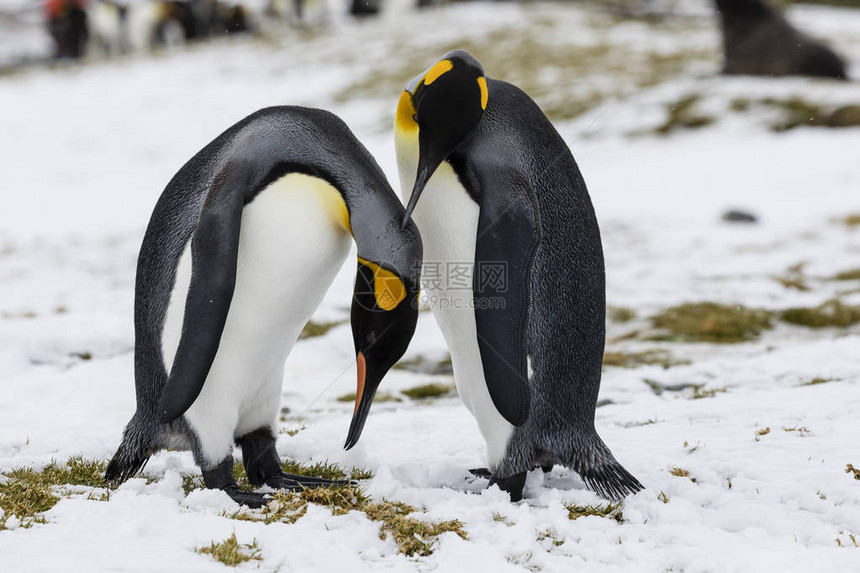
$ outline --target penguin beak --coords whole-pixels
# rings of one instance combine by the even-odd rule
[[[378,386],[378,382],[369,384],[367,378],[367,365],[365,357],[363,353],[359,352],[356,359],[357,369],[357,386],[355,406],[353,415],[347,438],[344,447],[345,451],[351,449],[359,440]]]
[[[409,221],[429,178],[427,167],[422,167],[419,170],[404,216],[401,227],[401,229],[405,229]]]
[[[419,150],[419,157],[417,175],[416,180],[406,210],[403,221],[402,228],[405,228],[427,183],[432,176],[447,156],[447,152],[437,148],[431,140],[421,142]]]

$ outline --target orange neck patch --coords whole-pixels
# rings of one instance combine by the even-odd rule
[[[398,276],[374,263],[358,257],[359,262],[373,271],[374,277],[374,295],[378,306],[387,312],[393,310],[406,298],[406,287]]]
[[[401,94],[398,105],[395,123],[397,129],[405,131],[418,131],[418,125],[414,118],[416,112],[412,102],[412,98],[410,93],[404,90]]]

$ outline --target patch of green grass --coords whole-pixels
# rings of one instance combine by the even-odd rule
[[[401,360],[393,366],[393,369],[400,370],[404,370],[420,374],[435,375],[449,375],[453,374],[453,368],[450,354],[440,360],[431,360],[422,355],[406,360]]]
[[[717,393],[724,393],[728,391],[726,387],[716,388],[706,388],[704,384],[694,383],[684,383],[669,385],[665,385],[652,379],[642,379],[651,389],[658,396],[663,394],[663,392],[677,392],[692,389],[693,391],[689,399],[701,399],[715,397]]]
[[[622,427],[627,428],[640,427],[657,424],[662,421],[655,418],[651,418],[643,421],[638,421],[630,422],[622,424]]]
[[[536,541],[540,542],[549,541],[553,547],[558,547],[564,544],[563,540],[558,539],[557,533],[552,529],[547,529],[537,534]]]
[[[565,504],[565,508],[568,512],[568,518],[572,520],[578,519],[582,517],[594,516],[613,519],[619,523],[623,523],[622,503],[609,503],[606,505],[587,505]]]
[[[860,213],[856,213],[854,214],[850,214],[838,220],[840,223],[849,228],[860,227]]]
[[[802,276],[773,276],[772,278],[786,288],[806,292],[811,290]]]
[[[783,132],[802,126],[834,128],[855,127],[860,125],[860,104],[849,104],[836,107],[823,105],[819,102],[810,101],[798,96],[793,97],[781,98],[768,97],[758,100],[752,100],[748,98],[735,98],[730,105],[730,110],[737,112],[746,112],[755,105],[760,107],[769,108],[777,111],[780,116],[770,124],[772,131]]]
[[[333,328],[346,323],[348,320],[343,320],[327,322],[316,322],[311,320],[304,327],[299,337],[300,340],[323,336]]]
[[[629,322],[636,318],[637,314],[635,310],[627,307],[609,305],[606,309],[607,315],[611,321],[621,323]]]
[[[673,360],[669,352],[664,350],[648,350],[640,352],[605,352],[603,362],[604,367],[608,366],[626,368],[635,368],[648,365],[657,365],[661,366],[665,369],[675,366],[689,364],[689,361],[677,360]]]
[[[327,462],[318,462],[312,465],[302,463],[288,460],[281,464],[284,472],[307,477],[317,477],[325,479],[334,480],[350,479],[353,480],[370,479],[372,476],[372,472],[365,468],[352,467],[349,471],[335,464]]]
[[[432,554],[434,545],[439,535],[452,531],[464,539],[468,538],[461,521],[455,520],[432,522],[410,516],[418,511],[415,507],[399,502],[392,502],[385,500],[378,502],[371,501],[360,488],[351,486],[338,486],[330,488],[308,489],[299,492],[279,492],[274,495],[274,502],[264,508],[264,521],[294,523],[306,513],[308,504],[314,504],[326,507],[335,515],[342,515],[352,511],[360,511],[373,521],[380,522],[380,538],[385,538],[390,534],[398,547],[399,552],[409,556],[426,556]]]
[[[852,464],[848,464],[847,463],[845,472],[853,475],[854,479],[860,481],[860,468],[855,468]]]
[[[860,268],[856,269],[853,269],[840,272],[833,276],[833,280],[841,281],[860,280]]]
[[[261,561],[260,550],[255,540],[250,544],[240,544],[234,532],[231,537],[219,542],[212,541],[210,546],[196,549],[197,553],[209,555],[216,560],[227,566],[234,567],[242,563],[253,560]]]
[[[38,471],[28,467],[18,468],[3,472],[4,483],[0,483],[0,507],[7,518],[13,515],[19,519],[23,527],[28,527],[35,523],[45,522],[40,515],[54,506],[63,494],[53,489],[65,486],[84,486],[108,490],[112,488],[105,482],[103,474],[107,464],[104,460],[87,460],[80,456],[68,458],[67,463],[61,464],[53,460],[44,468]],[[107,499],[108,495],[95,496],[90,499]],[[0,522],[0,530],[4,524]]]
[[[659,336],[655,339],[688,342],[737,343],[755,339],[765,330],[771,328],[771,312],[748,308],[741,305],[725,305],[709,302],[697,302],[695,303],[686,303],[666,309],[650,318],[654,327],[667,331],[665,335]]]
[[[683,477],[689,479],[692,483],[697,483],[697,478],[690,477],[690,473],[688,470],[681,468],[677,466],[672,466],[674,467],[670,470],[670,474],[676,477]]]
[[[5,520],[14,515],[20,520],[21,526],[26,528],[35,523],[45,522],[39,515],[49,510],[60,500],[52,491],[50,486],[44,484],[15,480],[11,480],[7,483],[0,485],[0,507],[3,511],[3,521],[0,521],[0,532],[5,528]]]
[[[287,436],[293,437],[303,430],[307,429],[307,426],[303,425],[287,428],[282,428],[278,433],[289,435]],[[283,416],[281,421],[287,421]]]
[[[382,393],[376,395],[374,399],[374,403],[395,402],[402,402],[401,398],[398,397],[392,394]],[[341,402],[351,403],[355,401],[356,397],[356,393],[351,393],[342,395],[336,398],[336,401]]]
[[[828,378],[816,377],[800,384],[799,386],[811,386],[823,384],[834,381],[839,380],[836,378]]]
[[[651,388],[655,395],[661,395],[665,392],[678,392],[690,389],[696,390],[695,389],[702,386],[701,384],[689,383],[670,384],[668,385],[664,384],[652,379],[646,378],[642,381]]]
[[[838,299],[831,299],[816,307],[808,308],[790,308],[780,312],[780,319],[790,324],[812,328],[837,327],[848,327],[860,322],[860,308],[844,304]]]
[[[667,135],[675,131],[682,129],[697,129],[710,125],[715,121],[713,117],[708,116],[696,111],[696,105],[701,98],[699,94],[689,94],[674,102],[667,105],[667,119],[659,126],[655,128],[655,132],[662,135]]]
[[[737,112],[743,112],[747,111],[751,107],[752,101],[748,98],[734,98],[730,103],[730,110]]]
[[[696,385],[693,390],[693,395],[692,393],[691,399],[699,399],[710,398],[715,397],[717,393],[726,393],[727,391],[726,387],[716,388],[705,388],[704,385]]]
[[[853,104],[840,106],[836,108],[823,106],[816,102],[811,102],[800,97],[793,97],[785,99],[769,98],[762,99],[760,104],[781,110],[782,117],[770,126],[775,132],[782,132],[801,126],[837,128],[860,126],[860,105]]]
[[[860,126],[860,105],[856,104],[851,104],[839,107],[832,111],[827,119],[827,127],[853,127]]]
[[[415,400],[441,397],[451,395],[455,389],[453,385],[434,383],[423,385],[404,390],[401,392],[411,399]]]

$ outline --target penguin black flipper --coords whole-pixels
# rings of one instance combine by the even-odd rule
[[[478,340],[486,384],[495,407],[508,422],[515,426],[521,426],[528,418],[530,397],[528,375],[527,334],[531,297],[531,274],[535,253],[541,237],[537,200],[526,178],[515,169],[501,167],[493,169],[482,169],[478,176],[480,209],[478,223],[473,281],[475,317]]]
[[[200,393],[216,355],[232,299],[236,281],[240,225],[245,199],[245,190],[249,188],[250,166],[242,163],[228,163],[215,177],[207,195],[191,242],[192,272],[186,303],[181,337],[166,386],[159,405],[159,422],[169,423],[181,416],[193,403]]]

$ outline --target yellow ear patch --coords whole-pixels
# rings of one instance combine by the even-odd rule
[[[449,71],[453,68],[453,63],[449,60],[442,60],[429,69],[424,76],[424,82],[425,86],[433,83],[437,79]]]
[[[394,310],[406,296],[406,287],[398,276],[374,263],[358,257],[359,262],[373,271],[374,277],[374,294],[378,306],[386,311]]]
[[[417,130],[418,126],[414,119],[415,111],[412,101],[412,97],[410,93],[404,90],[401,94],[397,109],[395,121],[395,127],[400,130],[410,131]]]
[[[484,111],[487,107],[488,101],[488,90],[485,76],[482,76],[477,79],[481,94],[481,106]]]

